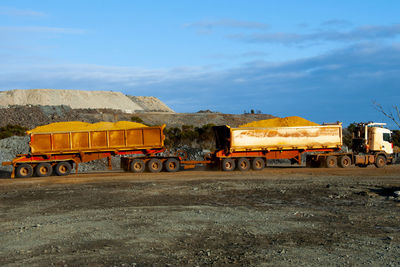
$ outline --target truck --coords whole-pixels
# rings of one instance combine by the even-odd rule
[[[344,168],[354,165],[361,167],[365,167],[372,164],[379,168],[394,162],[393,147],[390,130],[385,128],[383,123],[358,123],[353,133],[352,148],[351,152],[342,151],[343,143],[342,124],[338,122],[314,126],[290,127],[248,127],[232,128],[228,126],[215,126],[216,144],[217,149],[212,156],[212,162],[219,162],[223,171],[231,171],[236,168],[242,171],[263,169],[266,165],[268,159],[288,159],[295,163],[302,165],[303,154],[306,159],[306,165],[310,167],[322,167],[333,168],[338,166]]]
[[[80,163],[106,158],[111,169],[111,156],[121,156],[121,168],[125,171],[140,173],[146,170],[155,173],[164,170],[170,172],[176,172],[182,167],[186,169],[193,168],[199,165],[217,166],[224,171],[232,171],[237,169],[241,171],[260,170],[267,166],[268,160],[273,159],[288,159],[292,162],[301,165],[305,156],[307,166],[333,168],[338,166],[344,168],[354,165],[361,167],[365,167],[372,164],[379,168],[394,162],[393,146],[391,138],[391,131],[383,127],[383,123],[361,123],[356,126],[353,134],[352,151],[343,151],[342,123],[333,123],[314,126],[276,127],[246,127],[232,128],[226,125],[213,127],[216,140],[216,150],[204,156],[204,160],[196,161],[187,160],[187,156],[182,150],[169,154],[164,144],[165,136],[163,131],[166,125],[159,126],[103,130],[86,130],[74,131],[62,130],[47,132],[30,132],[30,153],[18,155],[12,161],[1,164],[13,166],[11,177],[27,178],[33,175],[43,177],[55,174],[61,176],[68,175],[75,166],[76,173]]]
[[[29,147],[31,153],[18,155],[10,162],[3,162],[2,165],[13,165],[11,177],[27,178],[33,175],[44,177],[54,174],[64,176],[69,174],[74,166],[78,171],[78,164],[104,158],[108,159],[109,168],[111,168],[111,157],[119,155],[144,155],[145,161],[133,164],[133,168],[136,170],[144,169],[144,164],[148,164],[150,170],[155,172],[161,168],[163,163],[167,161],[171,168],[179,157],[165,157],[161,159],[154,155],[165,151],[164,140],[165,138],[163,132],[165,125],[160,126],[133,128],[134,129],[101,130],[73,131],[66,130],[49,132],[29,133],[30,137]]]

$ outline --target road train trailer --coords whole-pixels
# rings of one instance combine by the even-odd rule
[[[30,133],[30,153],[18,155],[10,162],[3,162],[2,165],[13,165],[13,170],[11,176],[25,178],[35,175],[41,177],[49,176],[53,173],[60,176],[69,175],[74,166],[77,172],[80,163],[106,158],[111,169],[111,156],[121,156],[121,168],[126,171],[137,173],[147,170],[155,173],[164,170],[170,172],[178,171],[182,167],[186,169],[193,168],[199,164],[216,166],[225,171],[231,171],[237,168],[241,171],[254,170],[262,170],[266,165],[268,159],[288,159],[301,165],[305,154],[307,166],[316,167],[338,167],[346,168],[353,164],[362,167],[374,164],[378,167],[382,167],[393,161],[393,147],[390,130],[383,128],[381,124],[358,124],[353,135],[353,152],[341,152],[343,144],[342,127],[341,123],[316,126],[290,127],[246,127],[232,128],[228,126],[215,126],[216,150],[205,156],[204,160],[198,161],[189,161],[183,152],[172,154],[167,153],[164,143],[165,136],[163,132],[165,125],[160,126],[104,130],[70,131],[66,129],[61,131]]]
[[[160,126],[133,128],[134,129],[101,130],[75,131],[62,131],[50,132],[30,133],[30,153],[18,155],[10,162],[3,162],[2,165],[12,165],[13,169],[11,177],[27,178],[33,175],[41,177],[49,176],[53,174],[64,176],[69,174],[75,165],[76,173],[80,163],[88,162],[99,159],[107,158],[109,167],[111,170],[111,157],[116,156],[137,155],[137,157],[123,157],[121,160],[121,165],[124,170],[136,172],[142,172],[146,166],[149,171],[154,172],[160,172],[163,166],[168,171],[173,172],[179,170],[180,166],[187,166],[191,167],[198,162],[184,160],[183,154],[177,153],[176,155],[158,156],[166,151],[164,144],[165,137],[163,132],[165,125]]]
[[[383,123],[360,123],[354,129],[352,141],[352,152],[342,152],[343,143],[342,124],[340,122],[313,126],[289,127],[246,127],[232,128],[228,126],[215,126],[217,149],[213,156],[215,161],[220,161],[222,170],[231,171],[236,168],[243,171],[252,168],[256,170],[264,168],[268,159],[290,159],[293,163],[302,164],[303,154],[306,159],[306,165],[310,167],[322,167],[333,168],[338,166],[344,168],[354,165],[361,167],[365,167],[372,164],[380,168],[394,161],[393,146],[390,130],[382,127]]]

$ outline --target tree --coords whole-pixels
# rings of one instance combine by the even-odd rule
[[[392,109],[388,110],[388,111],[383,108],[382,105],[381,105],[375,101],[372,102],[377,110],[378,111],[391,120],[396,124],[399,129],[400,127],[400,110],[398,106],[393,104]]]
[[[348,127],[343,129],[343,142],[348,148],[352,148],[353,133],[355,128],[358,125],[355,122],[353,123],[351,123]]]
[[[394,130],[392,135],[393,143],[395,146],[399,146],[400,148],[400,130]]]

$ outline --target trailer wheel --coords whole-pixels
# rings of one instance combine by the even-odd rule
[[[35,168],[35,172],[36,176],[41,177],[46,177],[51,175],[53,170],[52,165],[49,163],[46,162],[38,164]]]
[[[141,159],[134,159],[130,164],[130,171],[134,173],[142,173],[145,169],[145,162]]]
[[[70,174],[72,167],[70,163],[66,162],[60,162],[56,165],[55,169],[55,173],[59,176],[65,176]]]
[[[386,164],[386,158],[382,155],[378,155],[376,158],[375,163],[374,163],[377,168],[383,168]]]
[[[179,170],[180,166],[180,164],[178,160],[174,158],[169,158],[169,159],[165,161],[164,166],[165,166],[165,170],[169,172],[177,172]]]
[[[33,169],[31,165],[27,164],[21,164],[16,168],[16,172],[15,173],[16,177],[21,178],[27,178],[32,176],[33,174]]]
[[[157,173],[161,171],[162,167],[162,163],[159,159],[155,158],[154,158],[148,161],[148,170],[153,173]]]
[[[337,167],[337,157],[335,156],[330,156],[326,157],[326,159],[325,164],[327,168],[333,168]]]
[[[261,158],[254,158],[252,161],[252,168],[253,170],[257,170],[257,171],[261,170],[265,167],[265,163],[263,159]]]
[[[340,157],[339,156],[339,160],[338,163],[339,167],[344,168],[346,168],[350,166],[351,164],[351,160],[349,156],[345,155]]]
[[[238,167],[237,165],[238,170],[243,171],[248,171],[250,168],[250,161],[246,158],[239,158],[238,161]]]
[[[222,161],[222,170],[225,171],[233,171],[235,168],[235,161],[233,159],[229,158],[224,158]]]

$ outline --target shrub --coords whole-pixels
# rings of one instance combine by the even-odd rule
[[[131,119],[132,122],[143,123],[143,121],[140,117],[136,116],[132,116]]]
[[[354,130],[354,128],[358,125],[355,122],[353,123],[351,123],[348,127],[343,129],[343,144],[350,148],[352,147],[352,141],[353,137],[352,137]]]
[[[13,125],[9,124],[3,127],[0,127],[0,139],[9,138],[7,137],[16,136],[22,136],[26,135],[26,132],[28,129],[19,125]]]
[[[214,133],[212,129],[213,124],[207,124],[200,127],[195,127],[191,125],[184,125],[180,128],[178,127],[166,128],[164,132],[166,137],[165,144],[168,148],[177,147],[184,145],[188,145],[194,147],[196,146],[204,148],[209,148],[211,149],[214,144]]]
[[[394,146],[396,146],[400,147],[400,130],[394,130],[392,136],[392,138]]]

